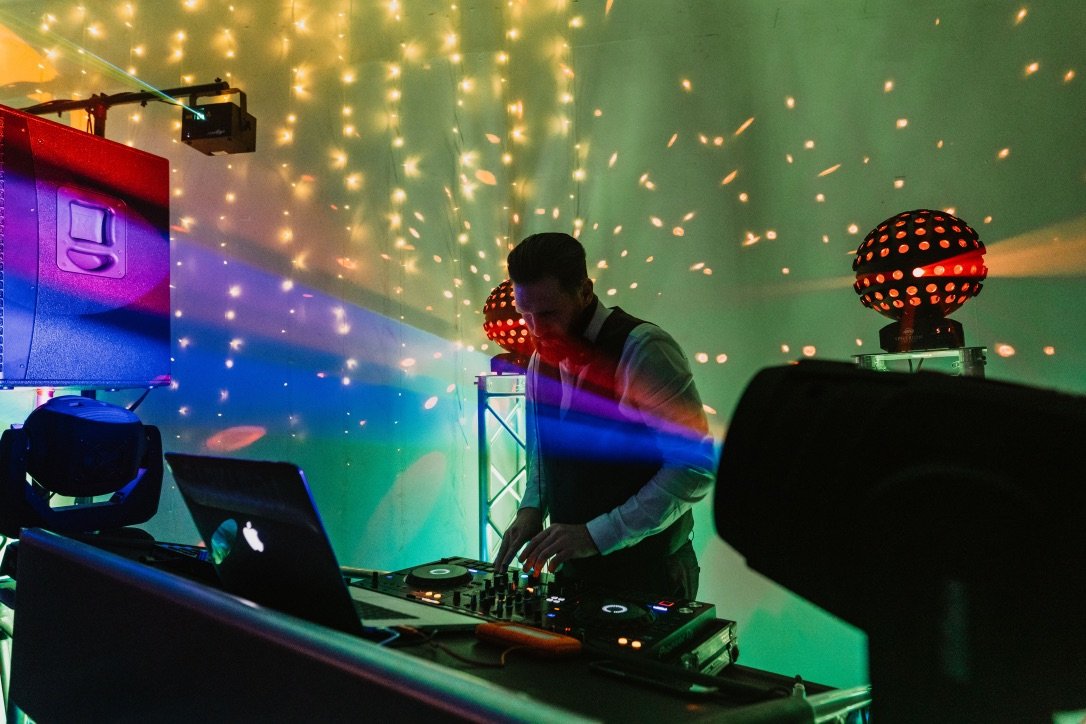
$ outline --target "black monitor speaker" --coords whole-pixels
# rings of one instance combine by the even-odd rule
[[[734,413],[722,450],[715,496],[715,519],[720,536],[746,557],[747,565],[867,632],[874,715],[879,722],[954,721],[1052,721],[1052,713],[1086,708],[1086,619],[1082,614],[1086,577],[1086,471],[1083,461],[1086,398],[1011,384],[924,372],[913,374],[864,371],[844,363],[809,361],[760,371],[748,385]]]

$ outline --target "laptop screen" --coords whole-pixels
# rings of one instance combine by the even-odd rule
[[[225,591],[258,603],[347,633],[362,635],[362,625],[344,583],[335,554],[317,511],[303,471],[291,463],[222,458],[166,452],[165,457],[201,535]]]

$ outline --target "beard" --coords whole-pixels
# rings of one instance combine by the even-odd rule
[[[545,338],[539,337],[535,339],[535,348],[543,360],[548,363],[554,365],[566,358],[573,347],[572,340],[567,337],[550,336]]]
[[[556,366],[561,362],[568,361],[576,365],[584,364],[591,350],[590,343],[582,337],[566,335],[535,339],[535,347],[542,360],[549,365]]]
[[[586,361],[591,350],[591,344],[583,335],[596,310],[599,301],[594,295],[592,300],[563,333],[547,335],[546,337],[534,337],[535,348],[544,362],[555,366],[564,359],[579,365]]]

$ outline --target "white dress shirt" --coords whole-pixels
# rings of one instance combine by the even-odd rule
[[[630,331],[615,372],[615,388],[620,411],[632,421],[644,423],[655,432],[663,454],[663,466],[641,489],[617,507],[588,521],[587,530],[602,555],[633,545],[666,528],[694,504],[707,496],[713,482],[713,447],[704,410],[685,355],[671,336],[654,324],[642,323]],[[533,354],[528,367],[526,385],[527,417],[527,486],[520,506],[540,508],[546,514],[543,503],[547,498],[547,481],[539,456],[539,438],[535,420],[535,395],[540,363],[539,354]],[[559,363],[562,385],[562,411],[569,409],[573,388],[585,384],[585,369],[574,369],[568,361]],[[584,333],[585,338],[594,343],[611,311],[600,302]]]

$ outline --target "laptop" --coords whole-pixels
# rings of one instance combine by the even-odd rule
[[[426,631],[473,630],[482,620],[427,603],[347,585],[315,505],[305,475],[299,466],[288,463],[166,453],[165,457],[202,538],[224,590],[255,603],[355,635],[366,636],[368,629],[407,626]]]

